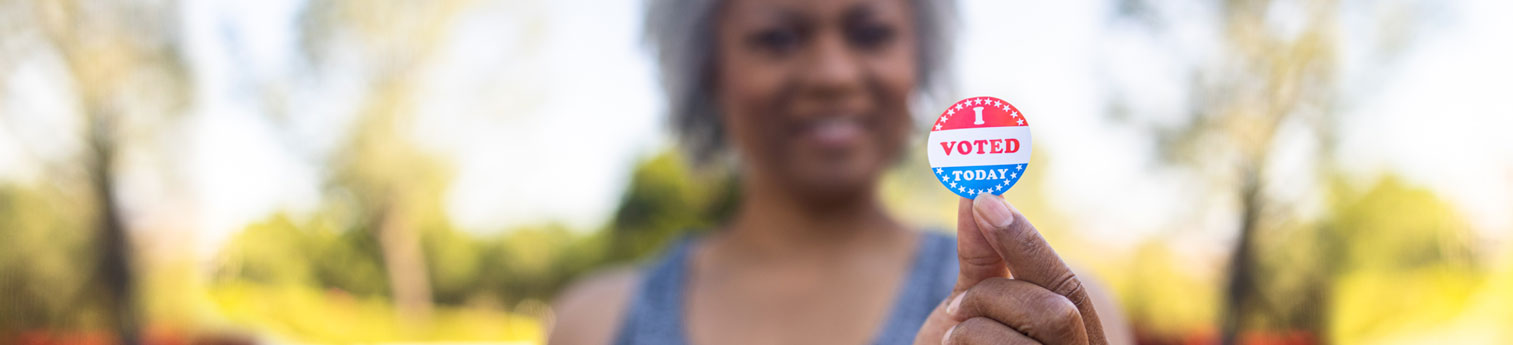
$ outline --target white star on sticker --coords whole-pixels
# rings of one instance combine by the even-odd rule
[[[1017,121],[1018,125],[1024,125],[1024,121],[1025,120],[1021,119]]]
[[[1010,111],[1010,108],[1008,104],[1006,103],[1001,107],[1003,111]]]
[[[1000,101],[995,100],[994,102],[993,100],[993,106],[996,107],[1000,106]]]
[[[950,185],[952,187],[957,187],[957,183],[955,182],[951,182]]]
[[[956,108],[948,108],[947,112],[947,116],[952,115],[954,115]]]
[[[938,124],[935,127],[936,130],[938,130],[942,129],[942,125]]]
[[[1011,178],[1017,178],[1017,173],[1011,173]]]
[[[963,187],[958,187],[958,191],[965,192],[965,188]]]
[[[941,176],[942,182],[945,182],[949,180],[949,177],[947,176]]]
[[[955,105],[954,109],[959,110],[962,108],[962,104],[959,103]]]
[[[1025,166],[1022,164],[1016,166],[1016,170],[1023,170],[1021,169]]]
[[[995,187],[995,190],[1002,190],[1003,185],[1000,185]]]

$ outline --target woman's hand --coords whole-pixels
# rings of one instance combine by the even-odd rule
[[[974,200],[961,199],[958,215],[958,252],[961,270],[952,293],[933,311],[918,333],[914,344],[1106,344],[1107,340],[1092,303],[1082,284],[1037,231],[1022,215],[999,197],[982,193]]]

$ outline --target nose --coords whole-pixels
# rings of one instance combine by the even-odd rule
[[[857,95],[864,87],[864,70],[858,53],[853,50],[838,32],[818,36],[808,54],[805,68],[800,68],[801,91],[805,96],[824,101],[836,101]]]

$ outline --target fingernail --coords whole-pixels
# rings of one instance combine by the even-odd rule
[[[1005,229],[1012,224],[1014,218],[1013,213],[1009,208],[1004,201],[994,196],[984,194],[974,199],[973,206],[974,210],[978,216],[988,223],[994,225],[999,229]]]
[[[951,302],[947,306],[946,311],[948,315],[955,316],[957,313],[961,302],[962,302],[965,292],[963,292],[954,297]]]
[[[949,341],[950,337],[950,336],[956,327],[954,326],[953,326],[947,330],[944,334],[941,340],[942,345],[947,345]]]

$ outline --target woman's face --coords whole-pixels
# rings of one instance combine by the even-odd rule
[[[909,4],[902,0],[730,0],[722,9],[717,28],[716,85],[730,142],[741,155],[746,172],[806,197],[824,199],[855,195],[870,188],[902,148],[910,125],[907,102],[917,78],[915,25]]]

